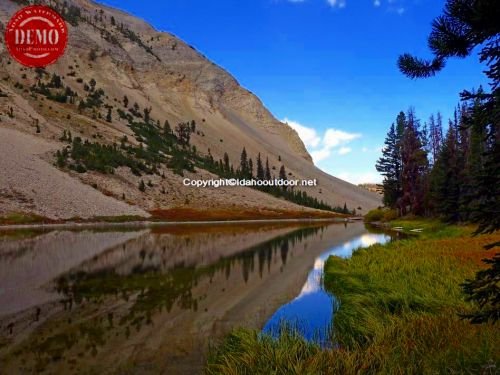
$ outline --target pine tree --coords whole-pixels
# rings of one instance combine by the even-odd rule
[[[265,179],[267,180],[271,180],[272,179],[270,170],[269,165],[269,161],[267,157],[266,159],[265,175]]]
[[[474,220],[479,224],[475,234],[491,233],[500,229],[500,131],[499,127],[500,97],[500,46],[498,42],[500,31],[500,7],[497,0],[446,0],[444,13],[434,20],[428,43],[434,55],[433,60],[427,61],[405,54],[400,57],[398,63],[401,71],[411,78],[428,77],[443,69],[446,60],[452,57],[468,57],[478,45],[480,61],[487,64],[486,76],[491,80],[492,93],[471,93],[466,91],[462,93],[462,100],[479,100],[482,102],[471,117],[483,126],[485,145],[482,163],[482,171],[476,182],[475,198],[478,204],[473,213]],[[492,260],[487,262],[491,267],[487,270],[479,272],[474,280],[468,280],[463,286],[470,299],[478,303],[479,310],[465,317],[476,323],[500,320],[500,291],[497,284],[500,277],[500,253]],[[488,247],[500,246],[499,242]]]
[[[437,160],[432,171],[431,178],[431,194],[434,210],[448,221],[458,221],[459,188],[459,178],[458,155],[456,134],[452,125],[450,126],[446,135],[445,140]]]
[[[281,165],[279,172],[279,179],[282,180],[287,180],[287,175],[286,170],[284,165]],[[287,190],[287,187],[285,186],[283,186],[283,190]]]
[[[261,155],[259,152],[257,159],[257,163],[256,178],[259,180],[264,180],[265,178],[265,173],[264,168],[262,162]]]
[[[125,95],[123,99],[123,104],[125,108],[127,108],[129,103],[128,97]]]
[[[249,174],[249,178],[253,178],[254,167],[252,158],[251,157],[248,161]]]
[[[422,215],[425,211],[425,205],[426,185],[425,181],[428,165],[427,157],[419,138],[419,130],[418,121],[413,110],[414,109],[410,109],[407,114],[407,122],[401,143],[402,171],[402,196],[400,206],[404,215],[407,211],[417,215]]]
[[[441,148],[443,136],[442,133],[442,116],[438,111],[437,116],[437,121],[433,114],[429,120],[429,126],[430,156],[429,160],[430,160],[431,165],[434,165],[438,157]]]
[[[241,154],[240,161],[240,172],[243,177],[248,176],[249,167],[248,164],[248,158],[247,153],[245,147],[244,147]]]
[[[226,151],[223,158],[224,160],[223,168],[224,172],[229,173],[231,168],[230,163],[229,156]]]
[[[284,165],[281,165],[279,172],[279,179],[282,180],[287,180],[287,175],[286,170]]]
[[[108,111],[106,117],[106,121],[110,123],[112,122],[112,112],[111,108],[108,108]]]
[[[143,109],[144,117],[144,122],[147,124],[149,124],[150,120],[150,114],[152,109],[151,107],[149,108],[145,108]]]
[[[172,130],[170,124],[168,120],[165,120],[163,128],[163,132],[164,136],[167,136],[172,134]]]
[[[400,182],[401,158],[399,151],[399,141],[394,124],[392,124],[386,138],[381,158],[377,161],[376,168],[384,177],[383,184],[383,201],[385,206],[393,208],[396,207],[398,200],[401,196]]]
[[[139,189],[141,192],[145,192],[146,188],[146,186],[143,180],[141,180],[139,184]]]

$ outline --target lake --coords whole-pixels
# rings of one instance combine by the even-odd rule
[[[168,225],[149,228],[110,227],[93,229],[28,230],[0,232],[0,361],[3,373],[11,374],[40,372],[53,373],[189,374],[201,372],[208,347],[237,326],[253,328],[276,335],[283,323],[294,324],[308,340],[316,340],[322,345],[329,346],[328,328],[331,321],[335,299],[322,288],[322,269],[328,255],[348,256],[357,248],[390,241],[391,236],[366,227],[361,223],[335,223],[315,222],[305,223],[278,222],[274,223]]]

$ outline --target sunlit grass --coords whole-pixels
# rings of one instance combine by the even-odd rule
[[[477,270],[484,266],[480,259],[494,254],[491,250],[487,252],[482,248],[486,244],[500,239],[500,235],[471,237],[472,227],[448,226],[436,221],[414,220],[390,223],[406,229],[423,228],[422,235],[384,245],[376,245],[356,251],[350,260],[331,256],[325,266],[325,285],[341,302],[334,319],[334,337],[337,347],[331,350],[323,350],[292,333],[285,334],[278,341],[246,330],[236,330],[216,349],[212,351],[206,370],[207,374],[406,374],[462,373],[497,374],[500,370],[500,325],[474,325],[460,319],[459,314],[471,310],[471,304],[465,301],[460,285],[466,278],[471,278]]]

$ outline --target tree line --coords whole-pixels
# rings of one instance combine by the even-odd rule
[[[430,61],[407,54],[401,55],[397,63],[402,73],[411,78],[423,78],[433,76],[444,68],[448,59],[455,57],[464,58],[469,56],[478,48],[479,60],[487,66],[484,73],[489,80],[490,91],[462,91],[463,108],[447,132],[429,172],[425,164],[425,145],[416,128],[410,124],[402,135],[403,142],[397,142],[401,149],[400,176],[390,171],[391,154],[384,154],[378,165],[385,175],[384,185],[396,193],[396,197],[384,197],[386,204],[394,204],[402,210],[408,209],[416,213],[436,214],[451,220],[469,220],[478,224],[475,235],[497,232],[500,228],[500,24],[500,3],[496,0],[447,0],[442,14],[432,21],[432,30],[428,37],[428,45],[433,55]],[[463,316],[474,323],[497,322],[500,318],[500,253],[496,253],[492,258],[483,260],[490,268],[479,271],[474,279],[468,280],[462,285],[470,300],[477,303],[478,310]],[[409,196],[413,189],[406,185],[410,176],[417,184],[414,188],[419,194],[416,198]],[[488,244],[486,250],[500,246],[500,242]],[[410,148],[408,142],[412,138],[414,143]],[[401,182],[402,194],[398,189]]]
[[[487,135],[483,117],[477,115],[484,103],[483,96],[484,90],[480,87],[476,98],[462,102],[456,109],[452,118],[444,126],[441,114],[433,115],[424,123],[416,116],[415,110],[411,107],[406,113],[401,111],[387,133],[381,158],[377,161],[376,168],[384,177],[383,184],[383,201],[385,206],[396,210],[399,216],[410,214],[421,216],[440,217],[449,222],[470,221],[476,220],[483,200],[475,193],[484,182],[483,177],[487,172],[486,167],[491,155],[491,150],[494,145]]]

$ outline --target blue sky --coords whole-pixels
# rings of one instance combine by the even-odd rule
[[[178,36],[234,75],[241,84],[261,98],[268,109],[279,119],[287,122],[298,130],[318,166],[327,172],[355,183],[366,182],[377,182],[381,180],[374,167],[388,128],[400,110],[414,106],[418,116],[423,120],[439,110],[446,119],[450,117],[463,89],[471,89],[487,82],[482,73],[485,67],[480,65],[476,56],[463,60],[451,60],[444,71],[434,78],[413,81],[403,76],[395,66],[399,53],[408,52],[425,57],[429,56],[426,43],[432,19],[441,13],[445,1],[429,0],[172,0],[163,1],[106,0],[106,4],[117,7],[144,19],[160,30],[168,31]]]

